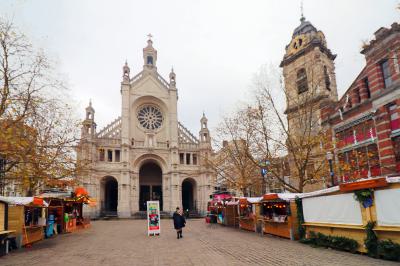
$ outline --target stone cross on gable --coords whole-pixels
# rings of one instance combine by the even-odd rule
[[[150,33],[146,36],[149,38],[150,41],[153,36],[151,33]]]

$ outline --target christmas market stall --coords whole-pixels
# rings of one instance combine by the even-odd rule
[[[270,194],[265,194],[261,202],[259,219],[261,220],[262,226],[262,233],[274,235],[291,239],[291,240],[298,239],[297,228],[298,224],[297,215],[297,210],[295,201],[295,197],[300,194],[288,193],[272,193]]]
[[[8,230],[8,203],[5,201],[0,200],[0,256],[7,254],[7,239],[8,235],[16,231],[11,230]]]
[[[256,224],[258,216],[259,210],[259,205],[262,198],[263,197],[249,197],[245,198],[239,198],[239,228],[246,230],[252,231],[256,231]]]
[[[212,196],[212,200],[208,202],[208,212],[209,212],[206,218],[208,222],[213,223],[224,224],[224,212],[223,210],[227,201],[229,201],[232,199],[232,195],[229,193],[225,192],[221,192],[219,193],[214,193]]]
[[[78,229],[82,229],[90,227],[90,217],[84,217],[83,212],[84,208],[83,207],[85,204],[93,207],[95,203],[94,199],[89,198],[89,193],[83,188],[79,187],[75,189],[75,190],[71,197],[64,199],[64,216],[66,224],[66,232],[72,232]]]
[[[17,247],[25,246],[44,239],[44,230],[46,226],[46,213],[48,205],[43,199],[35,197],[0,197],[0,200],[8,203],[8,230],[12,230],[15,231],[9,235],[16,238],[15,239]]]
[[[95,200],[90,199],[88,194],[84,188],[76,188],[74,192],[65,192],[61,191],[49,192],[42,193],[39,197],[45,199],[49,204],[48,218],[50,227],[52,226],[54,230],[49,229],[47,232],[47,236],[60,233],[68,232],[72,232],[78,229],[87,228],[90,224],[90,219],[83,216],[83,205],[88,204],[92,206]]]
[[[224,225],[229,226],[235,227],[239,227],[239,214],[238,210],[239,200],[235,200],[231,201],[225,202],[225,207],[223,208],[224,224]]]
[[[382,177],[378,178],[361,179],[357,181],[345,183],[323,190],[301,194],[301,203],[303,211],[303,224],[305,231],[305,238],[312,243],[321,243],[318,238],[323,238],[333,240],[328,243],[331,248],[336,248],[344,250],[364,252],[385,258],[391,250],[400,250],[400,177]],[[400,261],[400,252],[396,257]]]
[[[55,191],[48,191],[50,192],[45,192],[37,196],[43,199],[48,203],[48,207],[47,220],[46,237],[51,237],[51,236],[67,232],[66,227],[65,215],[64,208],[64,199],[71,196],[71,192]]]

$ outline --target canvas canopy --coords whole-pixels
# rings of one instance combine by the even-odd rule
[[[48,207],[48,203],[45,201],[39,198],[35,197],[8,197],[0,196],[0,200],[3,201],[7,202],[8,204],[15,205],[35,205],[39,206]]]

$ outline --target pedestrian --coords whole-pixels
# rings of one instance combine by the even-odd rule
[[[182,229],[185,225],[186,222],[182,212],[179,207],[177,207],[175,213],[174,211],[173,217],[174,227],[177,232],[177,239],[182,238],[183,238],[182,233]]]

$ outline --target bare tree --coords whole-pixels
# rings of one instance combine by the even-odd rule
[[[74,148],[78,136],[77,127],[77,120],[73,118],[72,108],[65,104],[65,88],[54,72],[52,64],[42,51],[35,50],[26,37],[16,29],[11,22],[0,19],[0,123],[1,127],[0,134],[0,158],[3,162],[0,171],[0,193],[7,181],[20,185],[31,194],[40,186],[45,184],[47,180],[54,178],[71,177],[76,170]]]
[[[284,189],[294,192],[303,192],[305,186],[312,184],[323,182],[328,172],[327,163],[324,159],[326,153],[327,135],[320,123],[319,115],[320,109],[321,83],[326,81],[313,76],[313,71],[309,71],[308,89],[300,94],[295,93],[283,86],[281,73],[275,69],[263,67],[254,79],[254,90],[253,99],[248,103],[246,108],[241,108],[228,117],[224,118],[218,129],[220,137],[227,139],[231,143],[228,147],[228,153],[225,148],[221,149],[222,154],[226,154],[214,162],[214,169],[224,172],[226,180],[229,176],[229,182],[240,188],[246,184],[260,184],[261,177],[259,169],[263,168],[267,169],[266,182],[278,182]],[[228,169],[234,169],[234,179],[222,166],[228,162]],[[287,163],[290,167],[290,180],[286,175]],[[283,109],[286,100],[287,109]],[[234,145],[241,142],[243,145]],[[286,111],[291,108],[290,112]],[[264,163],[263,167],[260,162]]]
[[[294,192],[303,192],[305,185],[322,182],[327,172],[327,163],[325,157],[328,138],[325,130],[321,125],[320,115],[321,93],[322,83],[326,81],[310,69],[308,78],[307,89],[300,94],[296,93],[283,86],[282,77],[278,70],[268,70],[264,68],[256,76],[254,81],[255,89],[255,108],[258,114],[254,116],[256,127],[256,138],[253,142],[253,152],[259,157],[265,158],[271,162],[269,169],[270,175],[280,182],[287,190]],[[285,157],[289,161],[291,180],[285,179],[282,175],[282,160],[276,159]],[[285,99],[287,108],[283,110],[283,99]],[[293,109],[288,112],[291,107]]]
[[[242,195],[246,196],[253,195],[259,195],[263,193],[261,186],[262,181],[259,169],[254,167],[255,158],[251,158],[250,146],[253,139],[254,127],[254,122],[251,116],[251,111],[246,107],[240,109],[229,117],[225,117],[217,130],[215,146],[220,146],[221,142],[223,144],[209,162],[212,169],[216,172],[218,181],[226,187],[235,191],[240,191]]]

